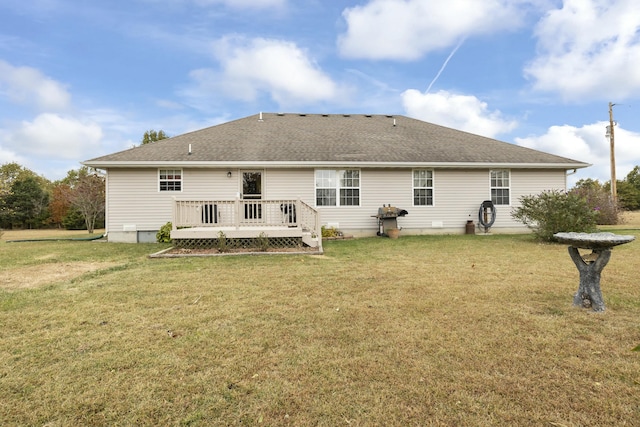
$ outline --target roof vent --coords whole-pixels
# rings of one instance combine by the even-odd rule
[[[329,117],[329,114],[322,114],[322,117]]]
[[[284,116],[284,113],[277,113],[278,116]]]
[[[365,114],[365,117],[370,118],[373,116],[370,114]]]
[[[259,121],[262,122],[263,120],[263,116],[261,111],[260,110],[259,117]]]
[[[307,114],[299,114],[299,116],[304,117],[306,117]]]
[[[343,114],[343,117],[349,117],[352,115],[348,114]]]

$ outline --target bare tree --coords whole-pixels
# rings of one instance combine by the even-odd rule
[[[105,212],[105,181],[103,177],[96,173],[80,177],[72,192],[71,199],[71,203],[80,213],[84,218],[87,229],[89,233],[93,233],[96,221],[99,216]]]

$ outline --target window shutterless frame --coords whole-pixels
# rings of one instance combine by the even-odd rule
[[[158,169],[158,192],[181,192],[183,187],[183,169]]]
[[[413,206],[434,206],[434,172],[430,169],[414,169],[412,172],[412,186]]]
[[[506,169],[502,169],[498,170],[490,170],[490,193],[491,201],[496,205],[510,205],[510,171]]]
[[[360,169],[333,170],[329,169],[317,169],[315,172],[315,182],[316,206],[360,206]]]

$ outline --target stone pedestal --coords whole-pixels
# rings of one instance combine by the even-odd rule
[[[628,235],[616,235],[612,233],[557,233],[553,235],[559,242],[569,244],[568,252],[579,272],[580,278],[578,290],[574,296],[573,305],[591,309],[597,312],[605,311],[605,305],[602,296],[600,284],[601,272],[610,260],[612,247],[633,241],[636,237]],[[579,248],[590,249],[592,253],[582,256],[579,252]]]

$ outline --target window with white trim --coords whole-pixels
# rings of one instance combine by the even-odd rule
[[[433,206],[433,171],[425,169],[417,169],[413,171],[413,206]]]
[[[509,170],[491,170],[490,173],[491,201],[496,205],[510,205],[510,174]]]
[[[315,173],[316,201],[316,206],[360,206],[360,171],[356,169],[344,170],[333,170],[317,169]]]
[[[182,191],[182,169],[159,169],[159,191]]]

